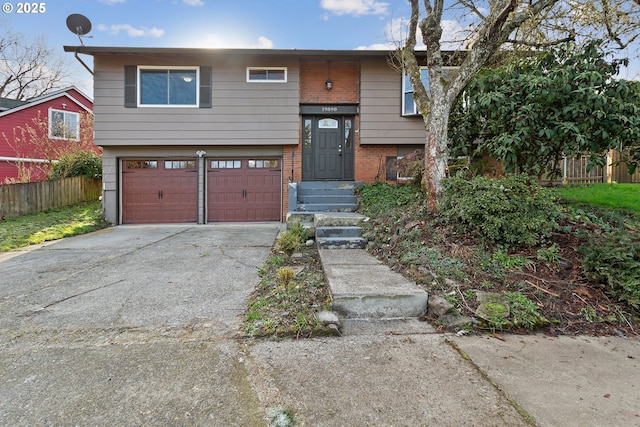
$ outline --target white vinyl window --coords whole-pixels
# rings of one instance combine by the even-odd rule
[[[403,74],[402,79],[402,116],[415,116],[420,114],[417,108],[417,106],[414,100],[414,89],[407,74]],[[429,91],[429,76],[427,67],[421,67],[420,70],[421,80],[427,91]],[[442,74],[445,79],[458,70],[458,67],[442,67]]]
[[[80,131],[79,126],[80,117],[79,113],[53,109],[49,109],[49,138],[56,139],[78,140]]]
[[[246,78],[247,82],[264,83],[287,83],[287,67],[247,67],[246,72]]]
[[[154,67],[142,66],[138,68],[138,101],[138,106],[148,106],[197,107],[199,103],[199,67]]]

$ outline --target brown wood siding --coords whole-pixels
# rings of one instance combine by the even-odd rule
[[[296,58],[275,58],[261,59],[242,57],[234,59],[209,57],[205,58],[175,57],[164,62],[149,60],[143,64],[131,64],[131,59],[115,58],[97,55],[95,59],[95,106],[96,120],[94,125],[96,144],[103,146],[118,146],[141,145],[145,146],[206,144],[211,145],[294,145],[298,143],[299,133],[299,92],[298,63]],[[213,108],[182,108],[160,107],[124,108],[124,65],[209,65],[213,67]],[[288,74],[287,83],[246,83],[246,67],[281,66],[287,67]]]
[[[360,129],[360,145],[383,145],[387,144],[410,145],[424,145],[426,135],[423,121],[421,117],[409,118],[401,116],[401,75],[395,71],[384,61],[372,59],[363,59],[361,63]]]

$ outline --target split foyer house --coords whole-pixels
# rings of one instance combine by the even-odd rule
[[[302,181],[347,181],[370,182],[396,179],[396,173],[385,166],[390,161],[424,147],[425,131],[423,120],[417,113],[410,84],[399,71],[389,65],[389,51],[355,51],[107,47],[66,46],[65,51],[94,56],[95,143],[103,148],[103,202],[106,219],[114,223],[202,223],[222,221],[281,221],[287,216],[290,184]]]
[[[49,164],[51,160],[56,160],[50,157],[53,152],[64,151],[66,145],[79,139],[82,131],[81,114],[93,112],[93,100],[73,85],[25,101],[5,98],[0,98],[0,183],[26,178],[30,181],[40,181],[46,179],[45,169],[37,165]],[[19,166],[23,169],[21,174],[29,176],[20,176]],[[34,138],[42,142],[34,143]],[[27,130],[32,131],[31,136]]]

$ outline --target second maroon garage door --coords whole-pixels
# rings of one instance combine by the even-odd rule
[[[280,159],[208,159],[207,203],[208,221],[216,222],[247,221],[279,221],[281,217],[281,190],[282,176]]]

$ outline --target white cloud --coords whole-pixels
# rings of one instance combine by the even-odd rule
[[[441,39],[442,41],[442,49],[451,50],[463,49],[468,34],[458,21],[452,20],[442,20],[441,25],[443,32]]]
[[[376,43],[366,46],[360,46],[355,49],[359,50],[393,50],[405,44],[408,31],[409,20],[406,18],[395,18],[388,23],[384,29],[384,43]],[[444,50],[452,50],[463,49],[465,40],[468,35],[464,28],[458,21],[452,20],[444,20],[440,23],[443,30],[441,41],[441,48]],[[416,49],[421,51],[425,49],[421,31],[418,29],[416,36]]]
[[[262,49],[271,49],[275,46],[274,45],[273,41],[272,41],[266,37],[262,36],[261,35],[258,39],[258,44],[254,47]]]
[[[204,6],[204,1],[202,0],[182,0],[184,4],[188,5],[189,6]]]
[[[123,3],[127,1],[125,0],[98,0],[102,3],[109,5],[116,5],[114,4]]]
[[[156,38],[161,37],[165,34],[164,30],[155,27],[151,28],[142,27],[136,28],[128,24],[117,24],[109,26],[102,24],[98,25],[98,30],[108,32],[113,35],[117,35],[122,32],[126,33],[130,37],[152,37]]]
[[[372,44],[367,46],[360,46],[355,49],[357,50],[393,50],[405,44],[408,28],[408,19],[404,18],[394,18],[384,27],[383,34],[385,42]],[[423,46],[421,35],[418,31],[417,38],[417,48],[419,49]]]
[[[237,48],[270,49],[274,47],[273,41],[264,36],[260,36],[256,41],[249,41],[247,38],[237,34],[233,35],[227,34],[221,36],[218,34],[210,33],[199,36],[188,36],[178,43],[179,46],[202,48]]]
[[[374,0],[321,0],[321,7],[324,9],[337,15],[353,15],[357,16],[364,15],[374,15],[385,14],[387,13],[389,4]]]

